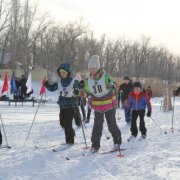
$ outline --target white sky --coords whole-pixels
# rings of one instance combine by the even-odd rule
[[[42,13],[43,12],[48,11],[50,15],[54,21],[65,22],[69,21],[78,20],[81,16],[86,24],[90,24],[89,28],[94,31],[96,35],[101,35],[106,33],[108,37],[113,38],[120,37],[124,37],[131,40],[140,40],[141,35],[151,37],[151,43],[157,45],[163,45],[169,49],[172,52],[180,54],[180,0],[32,0],[37,2]]]

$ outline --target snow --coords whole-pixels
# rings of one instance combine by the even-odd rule
[[[48,179],[55,180],[70,180],[74,179],[83,180],[100,180],[109,179],[114,180],[118,179],[125,180],[176,180],[180,179],[180,122],[179,118],[180,110],[180,99],[178,96],[175,101],[174,126],[174,133],[171,132],[172,115],[172,111],[166,112],[160,111],[160,107],[162,98],[154,98],[151,100],[153,109],[152,117],[164,131],[161,131],[157,125],[149,118],[145,117],[148,138],[146,140],[127,142],[127,139],[130,135],[129,127],[125,125],[123,109],[118,109],[116,116],[122,118],[116,121],[121,130],[123,141],[122,147],[127,149],[121,152],[125,158],[117,158],[118,153],[106,154],[107,155],[95,154],[82,156],[82,153],[90,150],[83,150],[84,144],[82,130],[74,125],[76,131],[76,135],[75,139],[76,143],[73,147],[65,151],[56,152],[52,152],[53,147],[47,147],[36,149],[34,145],[44,146],[53,145],[58,145],[64,142],[64,133],[59,124],[59,108],[56,102],[58,97],[57,91],[53,93],[47,92],[48,103],[44,105],[40,106],[28,140],[25,142],[26,137],[38,106],[36,103],[34,108],[31,103],[24,103],[23,108],[20,102],[16,107],[13,103],[9,107],[7,102],[0,102],[1,115],[3,120],[7,136],[8,144],[13,147],[10,149],[0,149],[0,179],[5,180],[44,180]],[[112,148],[112,137],[107,141],[105,134],[110,136],[106,122],[104,124],[104,132],[101,139],[101,150],[107,150]],[[90,123],[86,125],[86,134],[88,147],[92,144],[90,140],[93,123],[93,114],[92,112]],[[33,96],[37,97],[41,86],[41,82],[33,82],[34,93]],[[162,132],[167,130],[167,136]],[[3,134],[3,144],[5,144],[5,139]],[[66,160],[67,156],[70,160]]]

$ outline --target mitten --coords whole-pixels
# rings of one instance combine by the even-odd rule
[[[131,115],[131,111],[129,109],[127,112],[127,116],[130,116]]]
[[[77,96],[80,94],[80,90],[77,88],[76,87],[73,91],[73,93],[76,97]]]
[[[147,117],[151,117],[151,111],[148,111],[147,113]]]
[[[115,84],[111,82],[107,84],[107,88],[111,90],[115,89]]]

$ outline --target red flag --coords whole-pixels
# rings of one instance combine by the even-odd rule
[[[6,73],[3,86],[2,90],[2,94],[6,91],[8,91],[8,82],[7,73]]]
[[[46,93],[46,89],[44,84],[45,84],[46,79],[46,75],[44,79],[43,78],[41,89],[39,94],[40,96],[45,93]]]

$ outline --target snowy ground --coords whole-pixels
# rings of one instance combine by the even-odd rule
[[[94,179],[92,180],[110,179],[114,180],[118,179],[125,180],[176,180],[180,179],[180,112],[180,98],[176,98],[175,106],[174,123],[175,130],[173,134],[170,129],[171,127],[172,111],[168,112],[164,112],[160,111],[160,106],[161,98],[152,98],[153,114],[151,115],[164,131],[167,130],[167,135],[165,135],[153,121],[146,117],[146,124],[148,132],[148,138],[143,141],[127,142],[127,139],[130,135],[129,127],[125,126],[123,111],[122,109],[118,109],[117,114],[117,118],[120,117],[121,119],[117,121],[122,133],[123,142],[122,147],[127,148],[127,150],[121,153],[126,157],[122,158],[116,157],[118,153],[109,154],[105,155],[95,154],[87,156],[82,156],[84,143],[82,131],[74,126],[76,130],[75,146],[68,150],[56,153],[52,152],[52,148],[44,148],[36,149],[33,145],[57,145],[64,142],[64,133],[62,129],[59,125],[58,116],[59,112],[59,108],[56,103],[57,97],[57,93],[47,93],[47,98],[49,98],[49,102],[44,106],[40,107],[28,141],[24,143],[37,107],[37,103],[34,108],[31,104],[24,104],[23,108],[19,103],[15,108],[14,103],[9,107],[7,102],[0,102],[1,115],[5,126],[8,142],[12,149],[0,149],[0,180],[25,180],[29,179],[36,180],[73,180],[71,179],[85,180]],[[104,126],[104,132],[102,136],[101,143],[102,150],[107,149],[111,149],[112,145],[112,137],[107,141],[105,134],[109,136],[110,135],[105,121]],[[93,113],[90,122],[87,126],[87,130],[85,131],[87,138],[87,142],[90,147],[91,143],[90,140],[93,122]],[[37,93],[35,89],[35,96],[37,96],[41,85],[35,82]],[[66,160],[66,156],[70,158],[70,160]],[[3,144],[5,144],[5,139],[3,139]]]

